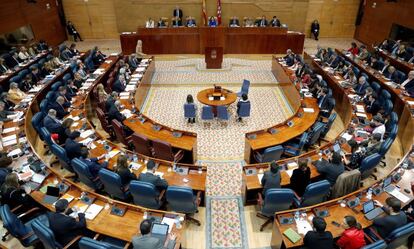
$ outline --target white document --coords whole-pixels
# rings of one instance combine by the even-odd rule
[[[163,224],[167,224],[169,226],[169,230],[168,233],[170,233],[171,232],[174,225],[176,221],[176,219],[171,218],[167,217],[163,217],[162,221],[160,222]]]
[[[10,141],[18,139],[17,138],[16,134],[12,134],[14,135],[7,136],[2,138],[2,141],[5,142]]]
[[[117,149],[115,149],[111,151],[107,154],[108,156],[108,158],[112,158],[113,157],[119,153],[121,152]]]
[[[261,184],[262,179],[264,175],[265,174],[257,174],[258,179],[260,184]]]
[[[121,113],[127,118],[129,118],[133,115],[129,109],[124,109],[124,110],[119,113]]]
[[[157,176],[159,176],[162,180],[163,178],[164,173],[163,172],[159,172],[157,171],[153,174]]]
[[[15,127],[11,127],[9,128],[3,129],[2,135],[3,134],[4,134],[12,132],[17,130],[17,128]]]
[[[87,130],[81,133],[80,136],[80,137],[85,138],[86,138],[94,134],[94,132],[91,128],[90,130]]]
[[[293,169],[291,170],[286,170],[286,172],[289,176],[290,177],[291,177],[293,173]]]
[[[3,147],[10,146],[17,144],[17,140],[12,140],[4,142],[3,143]]]
[[[300,221],[296,221],[297,230],[299,234],[300,234],[307,235],[305,234],[309,231],[312,231],[313,230],[311,224],[306,220],[298,220]]]
[[[18,149],[15,149],[11,151],[7,154],[7,157],[11,157],[21,154],[22,152],[20,148],[16,148]]]
[[[408,101],[406,102],[410,105],[414,105],[414,101]]]
[[[367,115],[364,113],[358,112],[357,111],[356,116],[361,117],[367,118]]]
[[[131,162],[130,165],[132,170],[137,170],[143,165],[133,162]]]
[[[360,105],[356,105],[356,108],[358,112],[365,112],[365,110],[364,106]]]
[[[123,96],[128,96],[131,94],[128,92],[122,92],[118,95]]]
[[[96,204],[92,204],[86,209],[85,214],[85,218],[91,220],[93,220],[100,212],[103,208],[104,207]]]
[[[33,182],[41,184],[44,180],[46,177],[46,176],[41,174],[35,173],[32,177],[31,181],[33,181]]]
[[[303,111],[306,113],[314,113],[314,109],[312,108],[303,108]]]
[[[410,200],[410,197],[407,196],[399,191],[398,188],[393,188],[395,189],[388,193],[401,201],[401,202],[406,203]]]
[[[351,139],[352,139],[353,136],[351,134],[345,133],[344,133],[341,137],[348,141]]]

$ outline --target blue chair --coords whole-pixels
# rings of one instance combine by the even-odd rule
[[[237,114],[240,119],[242,118],[249,117],[250,115],[251,106],[250,102],[240,102],[239,109],[238,107]]]
[[[327,134],[331,128],[333,123],[335,120],[337,116],[337,114],[336,113],[332,113],[329,117],[327,123],[326,121],[325,126],[321,133],[320,138],[324,138]]]
[[[371,87],[375,93],[379,94],[381,90],[381,86],[376,82],[375,81],[371,83]]]
[[[99,173],[98,173],[100,181],[101,181],[104,187],[104,191],[109,194],[112,198],[121,200],[125,201],[126,200],[130,197],[130,193],[128,189],[128,186],[124,186],[122,183],[120,176],[116,173],[112,171],[105,169],[100,169]]]
[[[44,127],[42,127],[40,128],[40,132],[39,136],[43,138],[43,140],[46,144],[46,146],[47,144],[50,148],[53,143],[54,145],[54,142],[52,141],[50,132]]]
[[[169,209],[175,212],[182,213],[186,214],[186,219],[195,223],[199,226],[202,224],[199,221],[188,215],[193,214],[198,213],[198,207],[200,200],[200,196],[201,192],[198,192],[195,197],[191,188],[180,186],[168,186],[166,193],[166,201],[167,199]]]
[[[25,77],[29,72],[29,70],[28,69],[25,69],[21,70],[18,74],[18,76],[22,79],[26,78]]]
[[[201,118],[204,122],[208,121],[208,122],[213,120],[214,118],[213,110],[211,106],[203,106],[202,109]]]
[[[38,112],[34,114],[32,118],[31,123],[33,127],[39,135],[40,137],[40,130],[43,125],[43,120],[44,116],[42,112]],[[42,136],[41,139],[43,142]]]
[[[296,143],[293,141],[289,142],[284,145],[284,154],[289,156],[292,157],[299,156],[301,153],[307,140],[308,140],[308,133],[306,132],[304,132],[301,136],[298,143]]]
[[[380,156],[381,154],[383,158],[391,146],[394,140],[395,139],[389,138],[388,138],[384,140],[381,145],[379,152]]]
[[[89,170],[87,165],[79,159],[78,158],[74,158],[73,160],[72,158],[71,164],[80,181],[89,187],[95,190],[99,190],[102,186],[100,180],[99,182],[99,177],[95,178],[92,176]]]
[[[26,247],[32,246],[38,242],[38,237],[34,234],[32,229],[31,224],[36,221],[48,225],[48,220],[47,216],[43,214],[31,219],[25,223],[20,220],[28,215],[34,211],[29,211],[25,213],[18,216],[12,212],[7,204],[0,206],[0,216],[3,223],[3,227],[8,231],[3,237],[3,242],[9,234],[18,239],[23,246]]]
[[[365,246],[360,249],[384,249],[388,246],[387,245],[384,240],[379,240],[375,242]]]
[[[322,132],[326,125],[325,123],[321,122],[317,122],[312,128],[310,132],[309,133],[309,139],[306,144],[307,147],[312,146],[316,143],[317,143],[320,137]]]
[[[129,189],[133,198],[134,204],[145,207],[145,208],[154,209],[159,209],[162,205],[163,204],[162,199],[164,195],[165,191],[162,191],[158,196],[158,192],[155,186],[151,183],[133,180],[130,183]]]
[[[57,92],[59,87],[62,86],[62,82],[60,81],[56,81],[58,82],[53,83],[51,87],[51,91]]]
[[[400,83],[401,83],[405,81],[406,79],[406,74],[403,72],[399,70],[396,71],[398,76],[397,75],[399,82]]]
[[[64,168],[73,173],[74,171],[71,165],[71,162],[68,156],[67,155],[66,150],[59,145],[54,143],[50,146],[50,148],[51,152],[57,157],[61,166],[61,168]]]
[[[409,222],[409,223],[394,230],[389,234],[385,240],[387,243],[387,249],[394,249],[407,244],[407,241],[410,236],[414,234],[414,222]]]
[[[371,155],[366,157],[362,160],[360,165],[359,170],[361,173],[361,179],[364,179],[370,176],[373,176],[375,180],[376,179],[378,178],[372,174],[375,168],[380,162],[382,158],[382,157],[379,153],[375,153]]]
[[[386,122],[385,124],[386,130],[386,131],[390,131],[393,125],[397,124],[399,119],[398,120],[398,116],[395,112],[391,112],[389,118]]]
[[[37,64],[33,64],[38,66],[36,67],[43,67],[44,63],[45,65],[46,60],[47,59],[43,58],[39,60],[38,65]]]
[[[393,139],[393,141],[396,137],[398,132],[398,126],[399,125],[395,124],[391,126],[390,129],[389,133],[385,133],[388,134],[388,137]]]
[[[391,100],[390,99],[386,99],[388,100],[385,100],[384,107],[383,106],[384,112],[385,115],[389,115],[393,110],[393,104]]]
[[[22,79],[19,75],[15,75],[17,76],[12,76],[14,77],[10,78],[9,82],[12,83],[10,82],[20,83]]]
[[[63,78],[64,83],[67,84],[68,80],[69,80],[73,77],[72,76],[70,73],[66,73]]]
[[[237,93],[237,96],[239,97],[243,96],[241,95],[244,94],[248,95],[250,85],[250,81],[245,79],[244,79],[242,84],[241,91]]]
[[[49,91],[46,95],[46,100],[50,103],[54,102],[55,100],[56,92],[52,91]]]
[[[75,242],[81,238],[81,236],[79,236],[75,238],[65,246],[62,245],[58,242],[56,240],[52,230],[49,227],[42,223],[36,220],[31,225],[33,230],[35,234],[39,239],[43,245],[44,249],[60,249],[75,243]]]
[[[384,107],[386,100],[390,100],[391,98],[391,94],[386,89],[382,89],[380,94],[379,101],[382,107],[383,105]]]
[[[282,145],[278,145],[276,146],[270,147],[265,149],[263,153],[264,154],[261,154],[258,152],[254,154],[255,160],[259,163],[265,163],[279,160],[284,151],[284,149]]]
[[[98,241],[91,238],[86,237],[82,237],[79,241],[78,245],[80,249],[121,249],[125,248],[125,244],[124,246],[120,245],[116,245],[112,243],[110,243],[103,241]]]
[[[226,106],[218,106],[217,109],[217,116],[218,120],[224,121],[228,121],[229,119],[229,113]]]
[[[190,104],[186,103],[185,105],[184,103],[184,117],[188,119],[192,119],[193,117],[195,120],[196,114],[196,108],[195,104]]]
[[[304,193],[302,197],[298,199],[295,199],[295,203],[297,207],[303,207],[310,206],[326,201],[330,192],[330,183],[326,180],[322,180],[317,182],[309,184],[306,188]]]
[[[44,114],[42,115],[47,115],[49,104],[49,103],[47,99],[43,99],[40,104],[39,106],[41,111]]]
[[[353,70],[355,75],[358,76],[360,72],[360,70],[356,67],[352,67],[352,71]],[[367,80],[369,79],[367,78],[366,78]]]
[[[259,192],[259,203],[263,203],[260,212],[256,214],[258,217],[266,219],[266,222],[261,226],[260,231],[263,231],[264,227],[273,221],[275,213],[281,211],[290,209],[293,204],[296,197],[294,191],[290,189],[274,188],[267,190],[263,201],[262,196]]]

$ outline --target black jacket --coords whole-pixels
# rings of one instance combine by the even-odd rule
[[[56,240],[63,246],[64,246],[77,236],[83,234],[85,227],[86,229],[86,224],[85,215],[81,213],[78,214],[79,217],[79,221],[71,217],[61,213],[48,213],[49,227],[53,232]]]
[[[406,214],[402,211],[397,215],[388,215],[384,217],[380,217],[373,220],[373,226],[382,238],[386,238],[392,231],[406,224],[407,222],[407,218]]]
[[[296,192],[299,196],[302,196],[307,186],[310,182],[310,171],[309,167],[304,171],[300,169],[299,168],[294,170],[290,179],[290,188]]]
[[[122,184],[122,185],[126,186],[125,185],[129,184],[131,180],[135,180],[138,178],[132,173],[131,173],[129,169],[121,168],[120,170],[116,170],[116,173],[120,176]]]
[[[280,188],[280,182],[281,178],[280,175],[280,171],[279,171],[276,173],[275,174],[270,171],[266,171],[263,176],[261,183],[264,189],[263,188],[263,192],[264,196],[265,194],[268,189],[275,188]]]
[[[50,104],[49,109],[54,109],[56,112],[56,117],[61,120],[67,115],[70,113],[66,111],[63,106],[57,103],[58,102],[54,102]]]
[[[116,107],[114,104],[113,106],[111,106],[108,112],[108,121],[110,125],[111,123],[111,121],[115,119],[122,123],[125,119],[125,115],[124,117]]]
[[[75,141],[69,138],[65,140],[65,150],[69,159],[77,158],[81,156],[81,149],[83,146],[82,144]]]
[[[334,248],[333,243],[333,237],[330,231],[318,232],[314,231],[310,231],[308,232],[307,232],[304,238],[304,244],[307,248],[308,249],[330,249]]]
[[[146,173],[141,173],[138,178],[138,181],[141,181],[151,183],[156,187],[158,194],[163,190],[167,189],[168,185],[168,184],[166,181],[166,180],[160,178],[160,177],[148,172]]]

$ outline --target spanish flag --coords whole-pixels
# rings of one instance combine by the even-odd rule
[[[202,16],[204,25],[207,25],[207,19],[206,4],[206,0],[202,0]]]

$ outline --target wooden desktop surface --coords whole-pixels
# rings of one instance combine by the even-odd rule
[[[235,102],[237,98],[237,94],[231,91],[226,89],[222,89],[222,93],[225,98],[224,100],[210,100],[209,98],[214,92],[214,88],[209,88],[204,90],[203,90],[198,93],[197,96],[198,101],[205,105],[214,106],[214,107],[221,106],[228,106]]]
[[[136,33],[120,34],[122,53],[127,54],[135,53],[137,40],[142,40],[143,44],[143,52],[149,54],[203,54],[205,47],[224,47],[224,54],[276,54],[285,53],[287,49],[291,49],[296,53],[302,53],[304,44],[305,34],[294,32],[288,32],[286,28],[268,27],[263,28],[259,27],[244,27],[232,28],[221,26],[217,27],[196,27],[190,28],[186,27],[170,28],[138,28]]]

